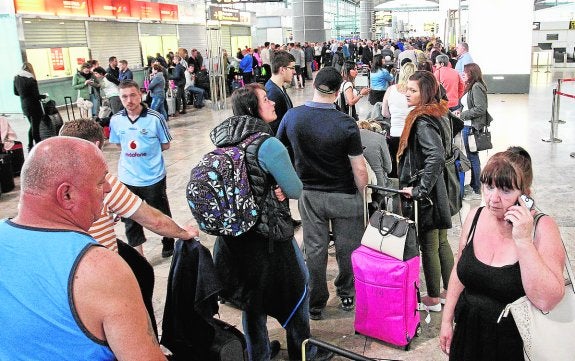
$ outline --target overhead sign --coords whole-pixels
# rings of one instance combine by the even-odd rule
[[[162,21],[178,21],[178,5],[170,4],[166,4],[160,3],[159,6],[160,16]]]
[[[104,17],[106,18],[156,20],[169,21],[178,21],[178,5],[136,0],[14,0],[16,13],[25,14],[46,14],[63,16]]]
[[[392,25],[392,12],[390,11],[375,11],[374,18],[374,23],[373,25],[380,27],[384,26],[385,27],[391,27]]]
[[[272,2],[282,2],[285,0],[211,0],[211,3],[216,4],[224,4],[243,3],[253,3]]]
[[[131,0],[130,4],[132,17],[139,18],[143,20],[161,20],[160,13],[160,4],[158,3],[147,2],[143,1]]]
[[[16,12],[19,13],[45,14],[56,15],[63,15],[84,16],[88,17],[88,8],[86,0],[31,0],[15,0],[14,3]]]
[[[130,0],[89,0],[89,8],[90,16],[98,17],[119,18],[131,18],[130,7]]]
[[[209,11],[210,16],[210,20],[220,21],[235,22],[240,22],[240,11],[236,9],[231,8],[214,6],[210,6]]]

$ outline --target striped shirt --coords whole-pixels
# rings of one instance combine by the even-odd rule
[[[115,215],[128,218],[136,212],[142,204],[142,200],[128,189],[125,185],[121,183],[117,177],[108,173],[105,178],[111,184],[111,192],[107,194],[104,200],[104,204],[99,219],[94,222],[88,232],[96,241],[112,251],[117,252],[117,247],[116,236],[114,228],[115,222]]]

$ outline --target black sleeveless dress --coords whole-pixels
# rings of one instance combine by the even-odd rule
[[[455,308],[454,319],[456,323],[450,351],[450,360],[458,360],[507,361],[524,360],[523,343],[511,314],[497,323],[498,317],[506,305],[525,295],[521,280],[519,263],[498,267],[489,266],[478,260],[475,255],[473,241],[477,221],[483,208],[482,206],[477,212],[473,221],[466,246],[463,250],[457,266],[457,274],[465,289],[461,294]]]

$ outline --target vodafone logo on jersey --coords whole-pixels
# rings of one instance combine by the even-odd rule
[[[143,152],[144,153],[140,153],[136,151],[138,148],[138,144],[135,140],[131,140],[128,144],[129,149],[125,154],[126,157],[134,157],[138,158],[139,157],[143,157],[147,156],[147,153]]]

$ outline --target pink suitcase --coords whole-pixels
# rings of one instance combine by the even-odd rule
[[[397,346],[401,346],[408,350],[411,340],[420,333],[420,316],[418,310],[418,299],[420,264],[420,256],[404,261],[399,260],[364,246],[361,246],[352,253],[352,262],[355,279],[356,301],[355,319],[354,326],[357,333],[378,339]]]

